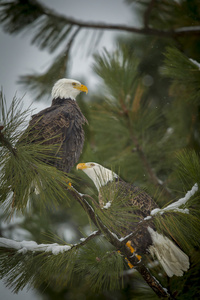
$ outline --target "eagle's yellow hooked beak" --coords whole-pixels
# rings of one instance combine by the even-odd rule
[[[73,87],[81,91],[86,92],[86,95],[88,93],[88,89],[85,85],[81,84],[82,85],[77,85]]]
[[[87,168],[89,167],[85,164],[87,163],[79,163],[76,167],[77,170],[82,170]]]

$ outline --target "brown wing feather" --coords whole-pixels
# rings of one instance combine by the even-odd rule
[[[158,207],[152,198],[142,189],[132,184],[127,183],[120,179],[116,179],[116,182],[110,182],[105,186],[100,189],[99,196],[100,206],[105,205],[105,202],[112,200],[113,195],[113,191],[117,191],[117,195],[122,201],[122,207],[123,205],[123,199],[128,199],[129,205],[134,206],[138,209],[133,213],[138,216],[137,223],[134,216],[134,221],[125,225],[124,227],[122,223],[121,233],[125,236],[132,232],[136,227],[140,221],[142,221],[145,217],[150,215],[151,210]],[[132,240],[132,245],[139,255],[140,254],[145,253],[152,242],[150,235],[147,229],[148,225],[149,227],[154,228],[153,222],[144,223],[146,222],[140,224],[140,226],[137,231]],[[104,196],[105,194],[111,196],[111,198],[105,201]],[[103,189],[108,189],[110,194],[104,192]],[[124,224],[127,222],[124,220]],[[114,184],[116,186],[111,186]]]
[[[130,205],[133,206],[137,207],[139,209],[137,213],[142,219],[150,214],[151,210],[158,207],[150,195],[149,195],[142,189],[132,184],[126,182],[118,178],[117,178],[115,182],[110,182],[105,186],[104,186],[100,189],[99,196],[102,206],[103,201],[104,203],[103,205],[105,205],[105,200],[103,197],[102,189],[108,189],[111,193],[116,191],[118,195],[122,200],[128,197],[129,199]],[[114,183],[115,187],[112,186]],[[113,197],[111,194],[111,198]]]
[[[87,122],[86,118],[83,115],[79,107],[75,101],[70,99],[62,100],[62,104],[55,104],[50,107],[43,110],[37,114],[33,115],[32,119],[29,124],[27,131],[28,133],[28,137],[26,137],[26,141],[30,142],[39,143],[41,142],[46,145],[56,145],[54,151],[55,152],[51,154],[57,158],[53,160],[50,159],[45,161],[47,163],[52,165],[52,164],[60,170],[67,172],[69,172],[74,165],[78,160],[82,151],[83,146],[84,142],[84,133],[82,125]]]

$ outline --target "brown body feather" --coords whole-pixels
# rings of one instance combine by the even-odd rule
[[[129,234],[135,230],[137,225],[146,217],[150,215],[150,212],[154,209],[158,207],[152,198],[142,189],[132,184],[126,182],[119,178],[112,182],[110,180],[106,185],[101,187],[99,191],[99,202],[101,207],[109,201],[118,201],[119,198],[121,203],[121,209],[125,205],[135,208],[134,212],[131,209],[130,213],[130,217],[134,213],[135,217],[131,219],[124,221],[126,226],[121,225],[122,232],[121,230],[120,235],[125,236]],[[154,228],[153,222],[142,222],[138,228],[137,232],[130,241],[131,241],[134,248],[138,254],[145,253],[150,245],[152,244],[152,240],[148,230],[147,229],[148,225],[149,227]],[[106,199],[104,198],[106,194]]]
[[[67,99],[62,99],[58,98],[52,100],[52,106],[47,108],[43,110],[37,114],[33,115],[28,127],[27,132],[24,136],[27,142],[36,143],[42,143],[45,145],[54,145],[52,156],[52,158],[46,159],[45,162],[65,172],[70,172],[71,168],[75,165],[79,158],[81,154],[83,148],[84,140],[84,131],[82,127],[87,121],[75,100]]]

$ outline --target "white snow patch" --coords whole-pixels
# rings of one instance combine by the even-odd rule
[[[93,232],[88,236],[97,235],[95,234],[99,231],[97,230]]]
[[[103,209],[108,209],[111,205],[111,201],[107,202],[105,206],[103,206]]]
[[[189,58],[190,61],[199,68],[200,71],[200,63],[193,59]]]
[[[87,238],[91,236],[96,235],[96,233],[99,231],[97,230],[89,234],[89,236],[85,238],[80,238],[80,241],[83,242],[86,240],[87,240]]]
[[[122,242],[126,239],[130,237],[128,236],[132,236],[132,233],[130,233],[130,234],[124,237],[122,237],[118,240],[121,242]]]
[[[80,238],[80,241],[83,242],[87,239],[85,238]]]
[[[200,26],[191,26],[193,27],[189,26],[187,27],[176,28],[174,31],[176,32],[180,32],[193,31],[199,31],[200,30]]]
[[[9,248],[15,249],[18,250],[18,253],[22,253],[24,254],[28,252],[26,251],[36,252],[40,251],[41,252],[52,252],[52,254],[56,255],[60,253],[62,253],[71,249],[71,247],[67,245],[60,245],[56,243],[50,244],[37,244],[36,242],[32,241],[24,241],[20,242],[5,238],[0,238],[0,247]]]
[[[161,185],[163,185],[163,181],[158,178],[157,179],[158,183]]]
[[[168,127],[164,135],[160,141],[157,143],[160,145],[167,141],[174,132],[174,128],[170,127]]]
[[[144,221],[148,220],[152,218],[151,216],[148,216],[143,219]]]
[[[189,214],[189,210],[187,209],[182,209],[178,208],[182,205],[185,205],[188,200],[198,191],[198,185],[199,184],[195,183],[191,190],[186,193],[185,197],[184,197],[173,203],[162,209],[157,208],[151,211],[151,216],[156,215],[158,213],[162,214],[167,211],[176,211],[184,213]],[[147,216],[145,219],[148,218]]]
[[[159,264],[158,260],[155,260],[151,262],[146,265],[150,268],[153,268],[159,265]]]

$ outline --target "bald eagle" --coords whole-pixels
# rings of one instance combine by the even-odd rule
[[[54,145],[53,151],[50,158],[43,160],[48,164],[55,166],[56,168],[65,172],[70,172],[71,168],[76,164],[81,154],[84,142],[84,131],[82,127],[87,121],[80,109],[76,101],[76,96],[82,91],[87,93],[88,91],[87,87],[76,80],[63,78],[56,82],[52,89],[52,102],[51,106],[41,111],[33,116],[25,133],[20,140],[21,143],[25,139],[26,142],[37,143],[41,143],[45,145]]]
[[[129,228],[124,228],[123,234],[126,236],[131,233],[131,229],[134,230],[135,226],[146,217],[150,216],[151,210],[157,208],[157,206],[153,199],[143,190],[122,180],[117,174],[106,168],[94,162],[89,162],[85,163],[79,163],[76,168],[82,170],[93,182],[99,193],[99,202],[101,207],[105,208],[108,201],[112,205],[114,195],[113,191],[117,189],[117,197],[120,197],[122,202],[128,196],[132,205],[137,207],[135,213],[137,216],[137,220],[131,223]],[[148,222],[148,224],[142,225],[141,223],[141,229],[133,236],[133,241],[128,241],[133,245],[134,249],[139,255],[150,252],[152,255],[157,257],[166,273],[170,278],[174,275],[179,276],[183,276],[183,271],[187,271],[189,267],[189,259],[187,255],[168,238],[158,233],[155,229],[153,222]],[[110,189],[110,193],[105,193],[105,189]],[[110,199],[105,199],[105,195],[109,195]]]

